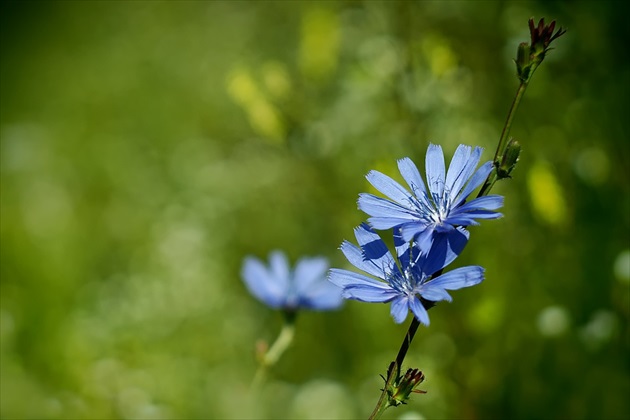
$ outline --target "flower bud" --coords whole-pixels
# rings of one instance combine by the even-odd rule
[[[389,398],[388,403],[389,406],[397,406],[401,404],[406,404],[406,402],[409,398],[411,393],[426,393],[426,391],[414,389],[424,381],[425,377],[422,371],[418,369],[413,369],[409,368],[403,376],[399,376],[394,380],[393,384],[389,385],[387,389],[387,393]],[[392,367],[390,364],[390,370]]]
[[[517,68],[517,75],[521,81],[527,81],[530,71],[530,48],[528,43],[524,42],[524,43],[519,44],[517,51],[517,57],[515,61]]]
[[[501,161],[497,170],[498,179],[507,178],[511,175],[510,174],[518,162],[521,151],[521,146],[519,142],[513,139],[510,139],[502,156]]]
[[[533,19],[528,20],[531,39],[531,44],[521,43],[518,48],[516,61],[517,70],[517,74],[519,78],[523,83],[527,83],[536,68],[544,59],[546,54],[550,49],[549,47],[552,41],[563,35],[567,31],[560,27],[554,34],[556,22],[552,21],[549,25],[546,25],[543,17],[536,26]]]

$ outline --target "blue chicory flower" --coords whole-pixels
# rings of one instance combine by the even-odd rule
[[[419,322],[429,326],[429,319],[427,311],[421,302],[420,297],[428,301],[453,300],[446,290],[454,290],[479,284],[484,278],[484,269],[479,266],[467,266],[450,271],[434,278],[430,277],[452,262],[463,249],[468,241],[469,233],[461,227],[454,229],[450,234],[437,237],[434,245],[429,253],[423,253],[415,242],[411,244],[405,240],[399,231],[394,236],[397,258],[394,258],[378,234],[365,223],[355,229],[355,234],[359,247],[345,240],[341,246],[342,251],[350,263],[378,280],[365,275],[342,269],[330,269],[329,280],[343,289],[343,296],[347,299],[352,299],[365,302],[391,302],[391,314],[396,323],[402,323],[406,318],[410,309]]]
[[[269,267],[265,266],[263,262],[253,257],[245,257],[242,269],[242,277],[249,291],[262,302],[273,308],[294,311],[298,309],[325,310],[337,309],[344,301],[338,288],[326,281],[325,274],[329,266],[328,261],[323,257],[303,258],[298,261],[293,271],[290,267],[286,255],[280,251],[273,251],[269,257]]]
[[[366,177],[371,184],[389,199],[382,198],[368,193],[360,194],[358,202],[359,209],[371,216],[368,220],[373,229],[381,230],[400,227],[403,239],[409,241],[415,238],[423,252],[428,252],[436,234],[447,233],[460,226],[478,225],[477,219],[497,219],[503,215],[494,211],[503,206],[503,197],[496,195],[485,196],[466,201],[472,192],[483,183],[493,168],[492,162],[486,162],[475,172],[483,148],[461,145],[457,148],[446,174],[443,151],[439,145],[430,144],[426,156],[426,173],[428,192],[415,164],[408,157],[398,161],[398,167],[402,176],[410,188],[411,192],[389,177],[377,171],[370,171]]]

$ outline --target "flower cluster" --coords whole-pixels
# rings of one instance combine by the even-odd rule
[[[493,219],[503,216],[496,211],[503,205],[503,198],[497,195],[468,198],[485,180],[492,170],[492,162],[486,162],[476,170],[483,149],[460,145],[457,149],[446,172],[441,146],[430,145],[426,157],[426,186],[415,164],[408,157],[398,161],[399,170],[410,190],[380,172],[372,171],[367,174],[368,181],[388,198],[379,197],[371,194],[360,194],[358,204],[360,209],[369,215],[368,224],[363,224],[354,230],[359,247],[345,240],[341,246],[341,250],[350,263],[368,275],[342,269],[330,269],[328,280],[342,288],[344,298],[367,302],[391,303],[391,314],[397,324],[403,322],[410,310],[419,322],[429,326],[427,308],[437,301],[452,300],[447,290],[454,290],[479,284],[484,279],[484,269],[478,266],[463,267],[442,274],[443,269],[462,252],[469,239],[468,226],[477,225],[477,219]],[[393,229],[394,255],[375,230]]]

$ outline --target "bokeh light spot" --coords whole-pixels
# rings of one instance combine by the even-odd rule
[[[570,317],[568,312],[565,308],[558,306],[549,306],[540,312],[537,319],[537,326],[539,331],[542,335],[550,337],[559,336],[565,333],[568,329],[570,325]]]

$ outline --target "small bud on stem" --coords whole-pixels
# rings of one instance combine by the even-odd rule
[[[517,53],[517,57],[515,61],[517,69],[517,73],[519,80],[523,83],[528,83],[535,70],[545,58],[546,53],[550,50],[549,46],[554,40],[563,35],[567,31],[560,27],[554,34],[556,22],[552,21],[549,25],[545,25],[544,18],[539,21],[538,26],[535,27],[533,17],[529,21],[531,40],[531,44],[522,43],[518,46]]]
[[[497,169],[497,173],[498,179],[509,178],[511,173],[519,159],[521,151],[521,147],[519,142],[513,139],[510,139],[502,156],[501,161]]]

